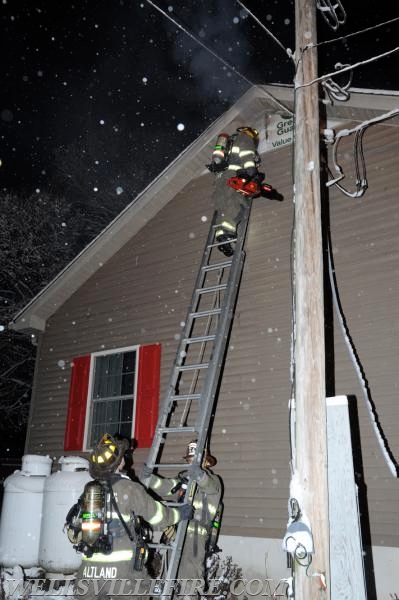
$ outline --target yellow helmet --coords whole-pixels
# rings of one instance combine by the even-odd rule
[[[255,129],[251,127],[245,126],[237,128],[237,132],[240,133],[245,133],[251,137],[254,141],[256,145],[257,146],[259,142],[259,132]]]
[[[109,477],[116,469],[120,463],[129,445],[127,440],[117,440],[112,436],[106,432],[102,437],[95,449],[90,455],[89,460],[89,471],[93,478],[98,479]]]

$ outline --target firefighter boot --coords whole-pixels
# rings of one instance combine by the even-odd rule
[[[232,233],[225,230],[221,230],[216,232],[215,238],[218,245],[218,249],[226,256],[229,257],[234,254],[234,247],[232,243],[229,242],[235,238],[235,234]]]

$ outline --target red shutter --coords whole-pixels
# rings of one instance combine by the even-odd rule
[[[160,368],[161,344],[153,344],[151,345],[141,346],[139,350],[139,361],[137,391],[135,421],[135,438],[139,448],[147,448],[151,447],[152,441],[157,423],[160,386]]]
[[[88,389],[91,355],[74,358],[72,362],[71,377],[65,436],[64,443],[64,450],[69,451],[79,451],[83,450],[83,446]]]

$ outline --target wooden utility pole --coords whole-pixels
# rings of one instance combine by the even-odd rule
[[[321,215],[319,129],[319,101],[318,84],[306,85],[318,77],[317,68],[316,0],[296,0],[296,44],[295,59],[297,66],[295,85],[296,90],[295,131],[295,240],[294,248],[295,292],[295,354],[296,456],[295,473],[291,493],[295,494],[302,514],[308,519],[313,536],[314,551],[309,569],[295,561],[294,574],[295,600],[330,599],[329,564],[329,524],[328,503],[325,362],[323,279],[323,257]]]

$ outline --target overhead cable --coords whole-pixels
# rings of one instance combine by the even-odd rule
[[[333,0],[333,2],[330,0],[317,0],[316,5],[329,27],[334,30],[338,29],[338,27],[346,22],[346,13],[340,0]]]
[[[151,0],[145,0],[149,4],[175,25],[199,45],[225,66],[233,71],[237,75],[252,87],[257,87],[263,94],[286,112],[293,114],[291,109],[290,109],[271,94],[265,90],[262,86],[255,84],[243,74],[238,71],[235,67],[231,65],[205,44],[191,32],[184,27],[174,19],[166,12],[158,6]]]
[[[344,85],[340,85],[335,81],[331,78],[325,80],[322,85],[325,89],[330,99],[331,103],[335,100],[340,101],[345,101],[349,100],[350,96],[349,90],[351,86],[353,77],[353,72],[350,70],[348,80]],[[336,63],[334,67],[337,69],[341,69],[347,66],[340,63]]]
[[[284,46],[264,24],[239,0],[236,0],[237,4],[239,4],[259,25],[280,47],[284,52],[285,53],[293,60],[292,54],[291,50],[284,47]]]
[[[399,47],[395,47],[395,48],[391,50],[381,54],[359,62],[352,65],[348,65],[344,67],[337,71],[332,72],[321,76],[310,81],[299,85],[295,85],[296,90],[297,89],[310,86],[316,83],[321,82],[332,77],[337,74],[342,74],[342,73],[370,63],[386,57],[398,51]],[[314,46],[310,44],[303,51],[307,49],[313,48]]]
[[[327,243],[328,264],[330,283],[334,306],[344,340],[355,369],[362,391],[372,426],[385,461],[391,473],[395,478],[399,477],[399,465],[393,455],[386,437],[384,433],[376,411],[376,408],[371,396],[371,392],[361,364],[353,341],[350,335],[341,304],[339,298],[338,288],[336,279],[331,246],[331,239]]]
[[[314,46],[320,46],[348,39],[348,38],[362,34],[376,29],[383,26],[390,24],[399,20],[399,17],[397,17],[392,19],[372,26],[359,31],[347,34],[330,40],[326,40],[318,43]]]
[[[372,119],[363,122],[357,126],[351,129],[341,129],[335,136],[332,156],[335,172],[339,174],[335,179],[329,180],[326,184],[327,188],[335,184],[346,196],[355,198],[363,196],[368,186],[366,172],[363,149],[363,137],[366,130],[369,126],[382,122],[399,115],[399,107]],[[356,175],[355,191],[351,192],[346,189],[339,183],[345,176],[342,168],[338,161],[338,147],[341,139],[353,134],[355,135],[354,142],[354,155]]]

